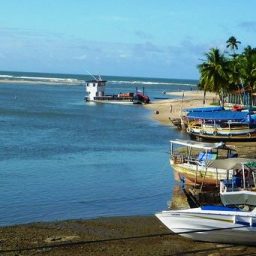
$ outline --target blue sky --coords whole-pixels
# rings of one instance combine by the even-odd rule
[[[230,36],[234,36],[242,42],[240,49],[248,45],[256,48],[256,0],[248,0],[161,0],[71,0],[0,0],[1,5],[0,14],[0,70],[17,71],[84,74],[88,71],[94,74],[128,76],[198,79],[198,71],[196,67],[204,57],[204,53],[213,47],[218,47],[225,51],[226,41]]]

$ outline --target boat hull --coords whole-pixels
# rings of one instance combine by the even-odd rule
[[[225,179],[226,177],[226,170],[222,169],[211,168],[207,168],[203,166],[199,166],[187,164],[173,164],[173,161],[169,161],[173,169],[178,175],[178,176],[181,180],[184,176],[186,180],[186,184],[201,184],[203,183],[209,185],[218,186],[221,179]]]
[[[219,141],[219,140],[234,141],[238,141],[256,139],[256,126],[254,122],[252,122],[252,115],[248,112],[238,112],[227,110],[220,110],[222,111],[204,112],[206,111],[197,112],[189,111],[187,115],[188,125],[187,132],[192,136],[203,139]]]
[[[113,100],[115,101],[111,100],[94,100],[88,101],[87,99],[87,102],[101,103],[116,104],[121,104],[126,105],[135,104],[131,101],[123,101]]]
[[[241,134],[235,135],[236,134],[228,135],[222,135],[204,134],[190,132],[189,134],[192,140],[193,139],[209,141],[255,141],[256,139],[256,133]]]
[[[164,211],[160,213],[157,213],[156,216],[160,221],[172,231],[177,234],[184,237],[190,238],[194,240],[212,242],[225,243],[240,244],[255,245],[256,241],[256,229],[255,225],[250,226],[249,223],[251,217],[243,216],[238,216],[235,218],[240,219],[242,224],[234,223],[234,215],[218,214],[212,214],[208,212],[204,214],[198,213],[184,213],[177,211]]]

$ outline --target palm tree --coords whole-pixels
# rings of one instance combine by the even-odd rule
[[[240,99],[241,104],[243,104],[243,91],[241,90],[243,86],[241,78],[241,64],[240,55],[236,55],[236,57],[233,56],[233,60],[232,58],[229,62],[229,66],[230,71],[229,76],[229,84],[228,88],[229,92],[233,92],[236,91],[239,93]]]
[[[220,100],[222,106],[224,106],[224,93],[226,93],[228,89],[230,69],[229,66],[229,60],[222,54],[218,48],[212,48],[209,52],[205,54],[206,58],[206,61],[199,65],[198,66],[200,73],[200,83],[203,88],[204,88],[204,92],[209,91],[215,92],[218,93]]]
[[[226,48],[230,48],[232,50],[233,54],[232,55],[234,59],[236,56],[237,56],[235,52],[238,48],[238,44],[241,44],[241,42],[237,40],[234,36],[231,36],[226,42],[227,45]]]
[[[239,57],[239,61],[241,66],[240,73],[241,71],[241,79],[243,84],[245,88],[249,93],[249,106],[251,109],[252,103],[252,92],[255,91],[256,87],[256,48],[252,48],[251,46],[247,46]]]
[[[255,73],[256,65],[256,48],[252,48],[251,46],[247,46],[241,55],[240,60],[242,69],[242,73],[241,74],[244,81],[247,86],[249,86],[254,87],[256,84],[255,85],[256,79]]]

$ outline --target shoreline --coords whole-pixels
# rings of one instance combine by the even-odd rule
[[[251,247],[236,245],[232,245],[193,241],[189,239],[181,237],[171,232],[154,216],[134,216],[130,217],[112,217],[100,218],[89,220],[73,220],[53,222],[43,222],[12,226],[0,228],[1,236],[1,246],[0,251],[1,255],[54,255],[58,256],[69,255],[138,255],[197,255],[198,252],[201,255],[222,255],[224,251],[228,255],[252,255],[255,251],[255,247]]]

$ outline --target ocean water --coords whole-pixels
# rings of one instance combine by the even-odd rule
[[[167,208],[167,202],[171,199],[172,193],[173,179],[168,157],[169,145],[169,140],[175,138],[183,138],[185,135],[167,126],[163,126],[151,119],[151,113],[142,106],[134,105],[99,104],[85,103],[83,99],[85,94],[83,80],[89,78],[85,76],[46,74],[0,72],[0,80],[5,80],[0,83],[0,196],[1,200],[0,215],[0,226],[22,223],[83,218],[83,219],[110,216],[148,215]],[[184,90],[195,86],[195,81],[117,77],[103,77],[108,80],[107,89],[111,93],[130,91],[144,87],[146,92],[151,98],[163,96],[162,91]]]

